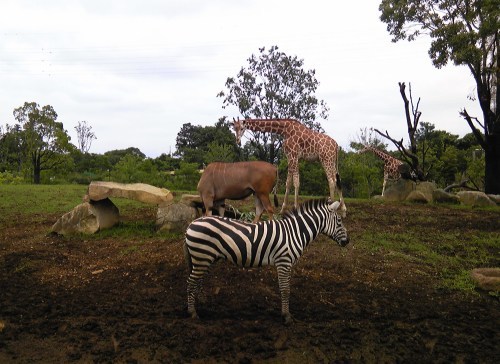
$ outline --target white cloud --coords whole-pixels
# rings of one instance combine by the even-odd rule
[[[222,110],[222,100],[215,95],[223,89],[226,78],[236,74],[251,54],[258,54],[258,47],[276,45],[286,53],[304,59],[306,69],[315,69],[320,85],[317,95],[331,107],[330,119],[323,122],[323,128],[345,148],[363,126],[385,128],[395,137],[405,137],[403,106],[397,82],[412,83],[414,97],[421,97],[422,120],[434,123],[437,128],[461,135],[469,132],[467,125],[457,114],[464,106],[479,117],[477,104],[467,100],[467,95],[474,91],[472,78],[466,69],[450,66],[440,70],[435,69],[427,55],[428,41],[394,44],[379,19],[378,2],[368,1],[348,2],[312,0],[306,3],[295,1],[130,1],[64,1],[48,0],[41,2],[17,0],[3,2],[0,17],[0,84],[0,123],[13,123],[12,111],[26,101],[52,105],[76,143],[75,125],[85,119],[91,126],[98,139],[93,143],[91,151],[97,153],[134,146],[152,158],[175,148],[175,137],[184,123],[213,125],[221,115],[237,116],[234,110]]]

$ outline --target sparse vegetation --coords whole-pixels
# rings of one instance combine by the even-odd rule
[[[124,362],[140,357],[146,347],[157,361],[180,362],[202,360],[220,362],[241,353],[262,362],[272,357],[277,362],[316,362],[318,349],[328,361],[353,359],[369,351],[373,361],[410,361],[417,356],[426,362],[449,362],[466,346],[465,361],[488,362],[498,353],[495,335],[499,292],[478,292],[469,275],[474,267],[500,267],[500,208],[476,209],[443,205],[390,204],[372,200],[347,200],[348,215],[344,222],[349,231],[352,245],[341,249],[323,235],[309,246],[302,259],[294,268],[291,302],[297,321],[292,329],[285,331],[280,321],[275,319],[280,304],[274,269],[242,270],[222,262],[215,265],[206,282],[203,318],[199,323],[184,318],[186,266],[182,248],[184,234],[157,232],[155,228],[156,207],[124,199],[112,199],[120,210],[121,222],[116,226],[93,235],[55,236],[47,234],[52,224],[63,214],[81,202],[86,187],[73,185],[55,186],[10,185],[0,187],[0,287],[0,316],[2,347],[0,361],[54,360],[60,362],[75,360],[105,362],[111,361]],[[254,207],[252,199],[229,202],[240,211],[250,213]],[[116,350],[110,350],[110,337],[119,342]],[[432,350],[427,348],[431,337]]]

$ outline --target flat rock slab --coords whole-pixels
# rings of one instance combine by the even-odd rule
[[[500,268],[477,268],[472,270],[471,275],[472,278],[478,287],[484,290],[491,291],[500,291]]]
[[[97,181],[92,181],[89,186],[87,195],[89,199],[95,201],[103,200],[103,199],[111,197],[117,197],[131,199],[146,203],[160,205],[170,203],[173,199],[173,195],[169,190],[142,183],[126,184],[113,182]]]
[[[112,201],[107,198],[99,201],[84,202],[76,207],[71,211],[65,214],[52,226],[51,231],[52,232],[63,235],[76,233],[93,234],[103,229],[110,228],[119,222],[119,210],[112,202]]]
[[[471,206],[476,207],[481,207],[494,206],[497,204],[491,200],[485,193],[477,191],[461,191],[457,193],[457,194],[462,204]]]

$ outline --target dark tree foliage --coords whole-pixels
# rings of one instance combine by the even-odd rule
[[[22,128],[21,138],[24,156],[31,164],[32,169],[33,181],[36,185],[41,182],[41,172],[44,170],[51,170],[61,165],[67,161],[65,154],[71,151],[74,147],[70,142],[70,138],[63,126],[61,122],[56,122],[57,114],[52,106],[48,105],[41,107],[34,102],[29,103],[25,102],[23,106],[15,109],[13,113],[16,120]]]
[[[114,150],[112,150],[104,153],[104,155],[108,160],[111,165],[111,166],[115,166],[122,158],[128,155],[135,157],[136,157],[141,160],[146,158],[146,155],[139,149],[135,147],[130,147],[126,149]]]
[[[485,152],[485,193],[500,194],[500,137],[500,116],[498,110],[500,99],[498,88],[500,73],[498,49],[500,45],[500,0],[383,0],[380,4],[381,20],[387,24],[387,29],[392,36],[394,42],[405,39],[411,41],[422,35],[429,35],[432,41],[428,54],[436,68],[441,68],[450,61],[457,65],[464,65],[469,69],[476,83],[477,98],[481,107],[483,123],[464,109],[459,113],[467,122],[478,142]]]
[[[176,155],[180,157],[185,163],[197,163],[200,168],[214,160],[213,154],[215,149],[220,149],[224,151],[229,152],[230,156],[228,161],[235,161],[238,151],[238,147],[234,135],[231,130],[228,122],[223,117],[213,126],[206,126],[194,125],[190,123],[184,123],[176,138]],[[226,146],[226,148],[220,148],[220,146]]]

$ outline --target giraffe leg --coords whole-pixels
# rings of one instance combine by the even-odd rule
[[[285,266],[281,265],[277,267],[279,287],[280,291],[282,308],[282,316],[286,325],[291,324],[293,321],[292,317],[289,311],[290,284],[291,270],[291,266]]]
[[[333,202],[335,199],[334,197],[335,193],[336,179],[337,178],[329,176],[331,177],[328,177],[328,183],[329,185],[330,197]]]
[[[284,212],[288,204],[288,198],[290,187],[290,185],[292,181],[292,174],[289,168],[288,171],[285,188],[285,193],[282,207],[281,212],[282,213]]]
[[[384,196],[385,190],[387,179],[384,178],[382,192],[382,197]]]
[[[294,173],[293,177],[294,191],[294,207],[296,208],[298,205],[298,197],[300,185],[300,178],[298,170]]]

